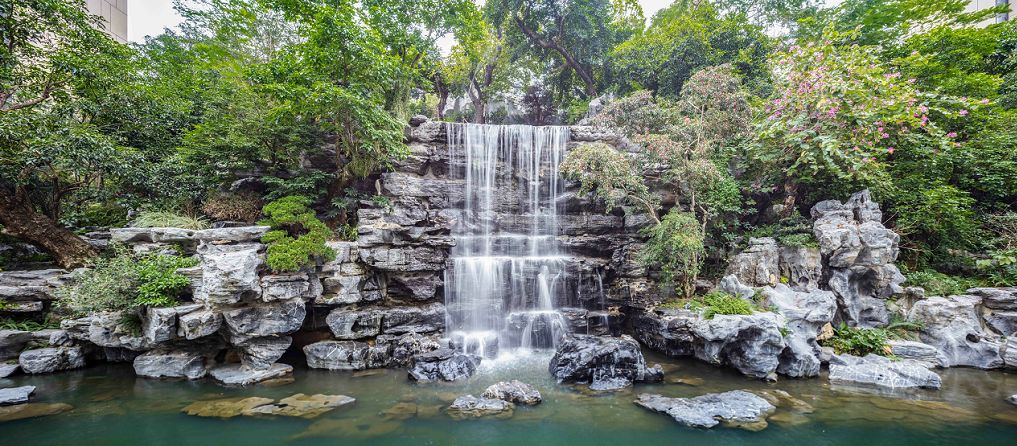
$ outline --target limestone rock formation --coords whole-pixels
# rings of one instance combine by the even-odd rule
[[[659,365],[652,368],[648,367],[637,342],[630,336],[613,337],[582,335],[574,335],[564,340],[557,349],[549,364],[549,372],[560,383],[570,383],[589,384],[592,390],[614,390],[629,386],[636,382],[658,382],[662,380],[663,373]]]
[[[468,378],[475,373],[481,358],[464,354],[447,348],[443,348],[429,352],[415,355],[411,358],[408,373],[410,379],[421,382],[436,381],[454,381]]]
[[[882,356],[871,354],[864,357],[858,357],[844,354],[835,356],[831,361],[829,378],[832,383],[842,383],[868,385],[893,390],[915,388],[938,389],[942,386],[942,379],[920,362],[908,359],[892,360]]]
[[[19,364],[22,371],[28,374],[35,374],[50,373],[58,371],[80,368],[85,366],[85,358],[83,350],[79,347],[50,347],[23,351],[19,357]]]
[[[256,243],[245,243],[233,245],[225,245],[202,243],[198,248],[198,254],[201,260],[201,285],[195,292],[195,301],[207,304],[231,304],[239,302],[244,296],[261,296],[261,284],[258,272],[264,265],[264,255],[261,251],[263,245]]]
[[[36,390],[36,386],[23,386],[19,387],[5,388],[0,389],[0,406],[7,405],[13,405],[27,403],[31,394]]]
[[[834,294],[828,291],[813,289],[806,291],[795,291],[782,283],[772,288],[763,288],[762,293],[765,298],[764,305],[784,317],[784,326],[786,334],[784,338],[785,348],[780,354],[777,372],[790,377],[807,377],[818,376],[820,369],[819,352],[820,348],[816,340],[821,328],[832,321],[837,309],[837,302]]]
[[[229,364],[216,367],[211,369],[209,373],[216,381],[226,386],[245,386],[254,384],[271,379],[283,377],[292,373],[293,367],[285,364],[275,363],[270,368],[263,370],[255,370],[249,369],[239,364]]]
[[[303,347],[308,367],[331,370],[362,370],[370,368],[378,368],[387,366],[389,361],[389,345],[373,346],[363,342],[351,341],[321,341]]]
[[[205,377],[208,373],[210,361],[206,354],[195,350],[180,350],[156,349],[137,356],[133,364],[135,372],[138,376],[153,378],[180,378],[194,380]]]
[[[542,400],[541,394],[531,385],[515,380],[505,382],[499,382],[488,387],[481,396],[490,399],[498,399],[521,405],[534,405],[539,404]]]
[[[982,298],[970,295],[946,297],[932,297],[916,302],[911,309],[909,320],[923,324],[919,335],[922,341],[937,348],[943,356],[945,367],[964,366],[988,369],[1001,367],[1004,363],[1001,355],[1002,341],[997,335],[984,331],[978,316],[978,310],[982,302]]]
[[[938,349],[931,345],[916,341],[900,340],[889,340],[888,344],[893,355],[898,358],[917,361],[928,368],[946,367],[947,360],[944,356]]]
[[[779,247],[775,239],[768,237],[762,238],[751,238],[747,247],[738,255],[732,258],[725,275],[732,275],[738,278],[740,282],[750,286],[757,286],[776,285],[781,277],[779,265]]]
[[[242,415],[248,416],[263,415],[297,417],[308,419],[313,419],[338,408],[356,402],[355,398],[343,395],[325,395],[321,394],[307,395],[299,393],[282,399],[274,403],[270,403],[243,410]]]
[[[514,409],[513,403],[501,399],[481,398],[474,397],[473,395],[467,395],[456,398],[447,411],[448,415],[454,419],[462,420],[465,419],[487,417],[504,418],[508,418],[512,416]]]
[[[762,397],[743,390],[736,390],[717,394],[708,394],[692,398],[670,398],[654,394],[640,394],[635,403],[642,407],[669,415],[678,422],[691,427],[710,428],[722,423],[735,426],[757,424],[764,428],[766,424],[765,419],[776,410],[775,406]]]

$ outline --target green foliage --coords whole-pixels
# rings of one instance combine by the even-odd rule
[[[262,211],[266,218],[258,223],[274,228],[263,236],[262,241],[267,244],[267,265],[274,271],[297,271],[303,268],[313,266],[320,259],[328,261],[334,259],[336,253],[324,243],[332,237],[332,231],[316,217],[314,211],[307,207],[312,202],[307,197],[297,196],[287,196],[266,204]]]
[[[819,246],[812,230],[812,222],[797,212],[788,217],[780,219],[775,223],[754,229],[749,235],[753,237],[774,237],[782,246],[795,247],[801,247],[818,248]]]
[[[891,354],[887,343],[890,337],[889,331],[881,328],[872,328],[850,327],[845,324],[841,324],[841,326],[835,329],[833,337],[822,342],[824,346],[832,347],[838,354],[848,353],[857,356],[864,356],[871,353],[884,356]]]
[[[195,230],[206,229],[210,227],[209,222],[202,218],[184,215],[169,211],[156,211],[143,211],[137,216],[133,222],[133,227],[144,228],[159,228],[164,227],[190,229]]]
[[[984,275],[989,283],[995,286],[1012,286],[1017,285],[1017,249],[1009,249],[1005,250],[998,250],[990,252],[988,259],[977,260],[976,265],[980,273]]]
[[[603,143],[584,143],[569,152],[564,161],[560,164],[559,169],[564,178],[579,182],[578,195],[594,194],[598,198],[604,200],[609,210],[620,205],[638,206],[653,219],[657,219],[655,198],[649,192],[641,177],[634,168],[628,156]]]
[[[60,328],[59,322],[47,319],[42,322],[39,322],[31,320],[25,320],[21,321],[10,318],[0,318],[0,330],[6,330],[27,331],[32,332],[47,329],[53,329]]]
[[[975,200],[967,193],[951,185],[946,184],[928,185],[923,188],[908,188],[915,193],[902,193],[898,195],[895,210],[899,213],[895,229],[904,237],[906,249],[915,252],[915,256],[934,265],[944,265],[956,257],[954,253],[958,250],[968,249],[976,245],[981,233],[974,211]]]
[[[128,222],[128,208],[114,203],[100,203],[94,202],[85,204],[79,207],[70,208],[63,215],[61,220],[65,225],[78,228],[93,227],[108,228],[125,226]]]
[[[691,297],[695,289],[694,283],[702,267],[704,251],[704,236],[701,225],[692,214],[674,208],[658,224],[646,229],[647,241],[641,256],[641,262],[649,268],[659,269],[662,283],[666,285],[674,285],[682,297]]]
[[[970,278],[958,276],[953,276],[932,270],[924,270],[906,274],[906,284],[909,286],[917,286],[923,288],[927,296],[949,296],[953,295],[964,294],[966,290],[981,285],[978,280]]]
[[[192,257],[166,256],[157,254],[141,256],[133,254],[125,247],[116,247],[112,256],[96,258],[90,268],[81,273],[72,284],[59,288],[58,293],[61,298],[58,305],[75,315],[82,316],[97,312],[108,311],[132,311],[143,306],[172,306],[177,304],[177,296],[188,286],[188,278],[176,273],[177,268],[196,266],[198,260]]]
[[[11,307],[10,303],[6,300],[4,299],[0,299],[0,312],[8,311],[7,310]]]
[[[754,312],[754,308],[751,302],[729,294],[719,291],[711,291],[702,297],[700,300],[704,313],[703,314],[704,318],[711,319],[716,315],[749,315]]]

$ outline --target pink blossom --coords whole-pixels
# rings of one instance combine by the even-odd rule
[[[888,148],[887,151],[888,154],[893,154],[895,150],[895,148],[891,146],[891,147]]]
[[[989,104],[990,100],[987,98],[985,98],[981,100],[980,103],[984,105],[985,104]]]
[[[927,113],[929,109],[928,108],[928,107],[924,105],[920,105],[922,106],[919,106],[919,111],[922,113]]]
[[[957,133],[955,132],[949,132],[946,136],[949,138],[955,138],[957,137]]]
[[[970,113],[965,109],[959,111],[959,115],[963,117],[967,116]]]

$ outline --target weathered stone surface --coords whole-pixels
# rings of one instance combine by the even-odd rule
[[[650,349],[661,352],[672,357],[690,356],[694,354],[695,337],[694,327],[699,316],[692,311],[684,310],[659,310],[655,312],[643,313],[633,317],[633,335]]]
[[[711,428],[721,423],[735,425],[760,424],[765,427],[765,419],[776,410],[776,407],[761,397],[750,392],[738,390],[715,394],[708,394],[692,398],[670,398],[654,394],[640,394],[635,403],[642,407],[669,415],[678,422],[687,426],[703,428]]]
[[[787,285],[797,290],[820,288],[823,271],[822,256],[818,248],[780,246],[779,251],[779,267],[781,280],[787,279]]]
[[[1017,334],[1017,311],[1001,311],[993,310],[984,316],[986,327],[992,330],[996,333],[1003,336],[1010,337]]]
[[[301,298],[307,295],[310,289],[310,285],[308,275],[304,273],[296,273],[292,274],[284,274],[263,276],[260,283],[262,291],[261,300],[265,302],[269,302]]]
[[[741,283],[751,286],[764,286],[777,284],[780,277],[779,260],[779,250],[777,242],[773,238],[766,237],[762,238],[751,238],[748,247],[739,254],[732,258],[725,275],[735,275]]]
[[[711,320],[700,319],[694,326],[695,343],[694,350],[695,356],[699,359],[715,365],[731,366],[745,375],[757,378],[766,378],[772,376],[779,364],[779,357],[786,347],[780,330],[783,325],[783,318],[773,313],[756,313],[751,315],[717,315]]]
[[[885,299],[904,290],[899,285],[904,281],[904,277],[893,264],[878,266],[856,266],[844,268],[831,268],[829,282],[830,289],[837,295],[842,319],[850,324],[870,328],[884,325],[889,322],[889,314],[886,308]]]
[[[51,347],[47,348],[23,351],[19,357],[19,363],[22,371],[27,374],[39,374],[84,367],[85,363],[85,358],[81,347]]]
[[[0,363],[0,379],[6,378],[12,375],[18,371],[20,367],[20,365],[16,363]]]
[[[988,369],[1000,367],[1004,364],[1000,355],[1002,340],[995,335],[983,331],[977,312],[982,299],[976,296],[963,295],[947,297],[933,297],[914,303],[908,318],[923,325],[919,335],[922,341],[935,347],[942,353],[945,367],[964,366]]]
[[[146,343],[153,344],[159,343],[173,339],[177,336],[177,316],[178,312],[176,308],[164,308],[150,307],[145,310],[145,315],[142,321],[142,334]]]
[[[257,407],[273,403],[274,399],[259,397],[248,397],[246,398],[233,398],[205,401],[197,401],[183,408],[182,412],[192,416],[222,418],[231,418],[243,415],[246,412]]]
[[[832,383],[843,383],[869,385],[889,389],[903,389],[916,388],[939,389],[942,384],[941,378],[935,373],[931,371],[921,362],[905,359],[893,361],[882,356],[870,354],[862,358],[844,354],[835,356],[831,361],[829,378]]]
[[[261,337],[248,340],[238,346],[241,362],[246,368],[253,370],[268,370],[274,363],[280,359],[292,343],[292,338],[289,336],[270,336],[268,337]]]
[[[784,339],[785,346],[779,357],[778,373],[792,377],[810,377],[819,375],[821,364],[819,358],[819,346],[816,339],[821,328],[832,321],[837,311],[837,300],[832,292],[821,290],[804,288],[808,291],[795,291],[782,283],[772,288],[764,288],[762,292],[765,299],[762,305],[769,308],[784,317],[786,332]]]
[[[216,367],[210,370],[210,375],[218,382],[227,386],[245,386],[254,384],[271,379],[289,375],[293,370],[292,366],[277,363],[272,365],[269,369],[263,370],[254,370],[248,369],[239,364],[230,364]]]
[[[356,310],[336,309],[330,312],[326,319],[326,323],[336,338],[342,340],[350,340],[367,338],[376,336],[381,333],[382,318],[384,314],[384,310],[379,308],[374,309]]]
[[[230,304],[238,302],[244,296],[258,296],[261,292],[261,288],[258,273],[264,262],[264,256],[260,251],[263,245],[254,243],[231,245],[222,245],[203,243],[198,247],[202,270],[202,280],[200,288],[196,290],[194,297],[196,301],[207,304]]]
[[[201,309],[178,316],[178,330],[177,335],[188,340],[193,340],[205,337],[216,333],[222,327],[222,314],[213,310]]]
[[[389,357],[389,345],[372,346],[364,342],[348,341],[321,341],[305,346],[303,350],[309,367],[313,368],[333,370],[362,370],[370,368],[380,368],[388,365]]]
[[[589,384],[595,390],[612,390],[628,386],[635,382],[658,382],[662,380],[663,373],[659,366],[648,367],[642,354],[638,343],[632,338],[626,335],[619,337],[607,337],[583,335],[575,335],[565,339],[559,346],[549,364],[549,372],[560,383],[572,383]]]
[[[1012,336],[1008,338],[1005,347],[1003,358],[1005,366],[1010,369],[1017,369],[1017,337]]]
[[[404,300],[423,301],[433,300],[437,295],[437,290],[443,284],[442,273],[437,271],[421,272],[395,273],[389,275],[388,291],[389,295],[395,298],[400,298]]]
[[[445,309],[444,304],[434,303],[418,307],[397,307],[385,310],[382,320],[382,331],[387,334],[401,334],[413,332],[418,333],[429,333],[444,329]]]
[[[381,335],[376,340],[376,347],[386,347],[390,354],[389,367],[408,367],[413,356],[418,354],[430,352],[438,349],[442,347],[435,335],[428,336],[415,333],[409,333],[402,335]]]
[[[17,357],[26,345],[32,338],[31,333],[26,331],[14,330],[0,330],[0,360]]]
[[[210,362],[206,354],[195,350],[181,350],[157,349],[145,353],[136,357],[133,364],[136,375],[149,378],[180,378],[192,380],[203,378],[208,374]]]
[[[943,367],[947,359],[935,347],[921,342],[902,340],[889,340],[888,344],[893,355],[898,358],[903,359],[913,360],[924,365],[928,368]]]
[[[42,301],[5,301],[4,312],[9,313],[31,313],[43,311],[44,305]]]
[[[474,397],[473,395],[466,395],[457,398],[450,406],[447,411],[448,415],[454,419],[458,420],[484,417],[507,418],[512,416],[514,409],[513,403],[501,399],[481,398]]]
[[[122,323],[126,315],[120,312],[104,312],[78,319],[61,321],[61,326],[67,333],[70,338],[82,341],[87,341],[100,347],[111,348],[124,348],[132,350],[146,350],[151,348],[151,344],[145,338],[134,333]]]
[[[240,227],[228,227],[207,229],[194,231],[193,236],[193,240],[208,242],[246,242],[259,241],[271,228],[268,226],[242,226]]]
[[[515,380],[505,382],[499,382],[488,387],[481,396],[490,399],[498,399],[517,404],[528,405],[534,405],[539,404],[542,400],[541,394],[531,385]]]
[[[1017,311],[1017,287],[1005,287],[1001,288],[974,288],[967,291],[968,294],[974,295],[983,298],[982,302],[985,307],[994,310],[1013,311]]]
[[[4,388],[0,390],[0,406],[22,404],[27,403],[31,394],[36,390],[36,386],[22,386],[20,387]]]
[[[480,361],[479,357],[471,356],[447,348],[443,348],[429,352],[418,354],[411,357],[408,375],[412,380],[424,382],[433,381],[454,381],[468,378],[474,374]]]
[[[224,311],[223,318],[233,344],[240,344],[251,338],[257,337],[289,334],[295,332],[302,326],[306,313],[305,303],[300,299],[291,299],[293,300],[253,304]]]
[[[169,243],[167,244],[193,242],[196,231],[188,229],[163,227],[159,228],[114,228],[110,230],[111,234],[111,241],[119,243],[128,244],[151,243]]]
[[[445,260],[447,256],[447,248],[435,248],[423,246],[419,247],[390,247],[386,246],[372,247],[362,247],[359,252],[362,259],[367,265],[382,271],[399,272],[437,271],[445,269]]]
[[[339,407],[354,403],[356,399],[343,395],[325,395],[321,394],[309,395],[299,393],[282,399],[276,403],[270,403],[243,410],[242,414],[247,416],[262,415],[297,417],[308,419],[316,418]]]
[[[12,421],[17,420],[37,417],[54,415],[72,410],[74,407],[70,405],[62,403],[49,404],[43,403],[29,403],[9,406],[0,406],[0,422]]]

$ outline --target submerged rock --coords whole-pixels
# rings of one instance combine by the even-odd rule
[[[894,360],[881,356],[870,354],[864,357],[858,357],[844,354],[836,356],[831,360],[829,378],[831,383],[844,383],[870,385],[888,389],[910,389],[915,388],[940,389],[942,382],[940,376],[928,369],[924,363],[908,359]]]
[[[473,395],[466,395],[457,398],[449,407],[447,413],[454,419],[458,420],[484,417],[507,418],[512,416],[514,409],[513,403],[501,399],[481,398],[474,397]]]
[[[13,405],[27,403],[31,394],[36,390],[36,386],[21,386],[23,387],[4,388],[0,390],[0,406],[5,405]]]
[[[488,387],[481,396],[490,399],[498,399],[517,404],[528,405],[535,405],[541,403],[542,399],[541,394],[531,385],[515,380],[505,382],[499,382]]]
[[[51,347],[41,349],[29,350],[22,352],[19,358],[19,363],[23,372],[29,374],[34,374],[51,373],[57,371],[79,368],[85,366],[85,358],[81,347]]]
[[[231,418],[242,415],[246,412],[257,407],[273,403],[274,399],[259,397],[248,397],[246,398],[234,398],[206,401],[197,401],[183,408],[182,412],[192,416],[222,418]]]
[[[210,374],[215,380],[224,385],[229,386],[245,386],[289,375],[293,370],[292,366],[278,363],[265,370],[251,370],[246,368],[239,364],[230,364],[217,367],[210,370]]]
[[[594,390],[610,390],[628,386],[635,382],[658,382],[662,380],[663,373],[659,365],[652,368],[647,367],[638,343],[632,338],[626,335],[617,338],[583,335],[577,335],[566,338],[561,344],[549,364],[549,371],[559,383],[572,383],[589,384]]]
[[[242,415],[265,415],[299,417],[309,419],[315,418],[342,406],[354,403],[356,399],[343,395],[325,395],[321,394],[309,395],[299,393],[283,399],[276,403],[267,404],[244,410]]]
[[[10,376],[16,372],[20,367],[20,365],[16,363],[0,363],[0,379],[6,378]]]
[[[680,423],[691,427],[710,428],[722,423],[753,428],[762,428],[766,426],[766,418],[775,411],[776,407],[762,397],[746,391],[735,390],[717,394],[708,394],[692,398],[670,398],[654,394],[641,394],[635,402],[639,406],[669,415]]]
[[[0,406],[0,422],[4,422],[36,417],[54,415],[72,410],[74,407],[68,404],[60,403],[51,404],[43,403],[29,403],[10,406]]]
[[[410,379],[423,382],[436,381],[454,381],[471,377],[476,371],[481,358],[464,354],[448,348],[443,348],[429,352],[415,355],[410,359],[410,366],[408,374]]]

